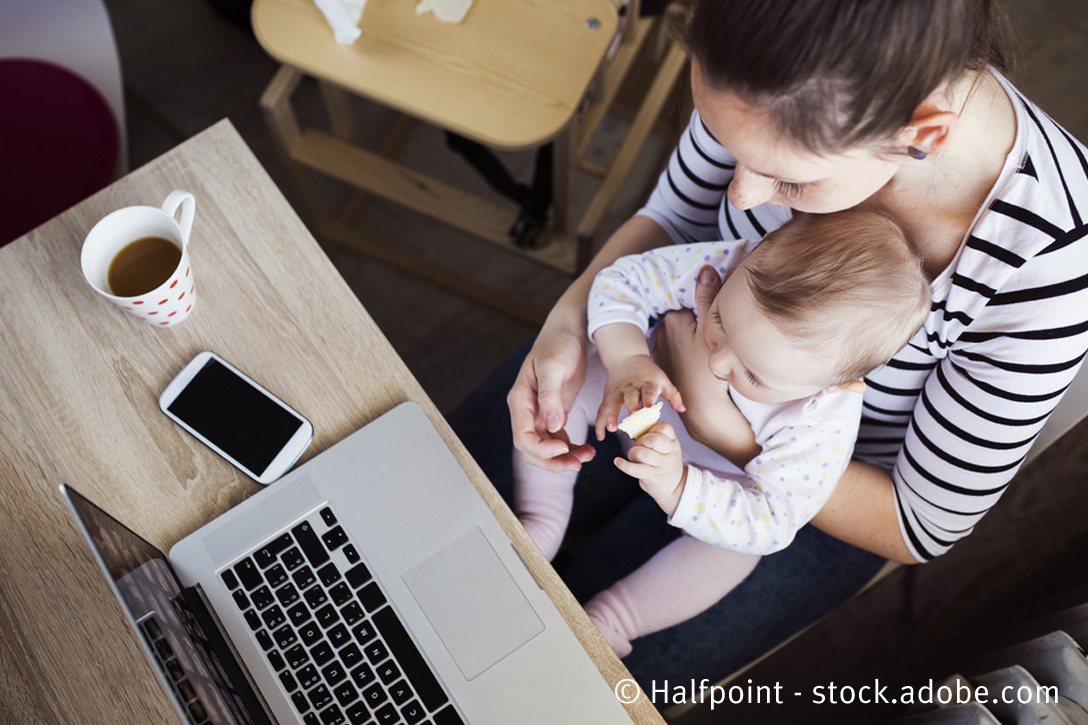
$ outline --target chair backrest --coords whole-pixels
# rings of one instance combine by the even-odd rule
[[[98,89],[109,105],[119,132],[120,150],[114,176],[119,177],[128,170],[127,138],[121,68],[112,26],[103,0],[3,0],[0,27],[0,58],[30,58],[52,62],[78,74]]]

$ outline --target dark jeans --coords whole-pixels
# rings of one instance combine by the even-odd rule
[[[753,660],[846,601],[878,572],[885,560],[805,526],[787,549],[764,558],[747,580],[707,611],[675,627],[635,640],[633,652],[623,661],[648,692],[653,682],[721,679]],[[575,505],[564,546],[555,566],[576,597],[583,603],[638,567],[679,534],[650,497],[641,494],[637,482],[618,471],[611,461],[620,451],[615,439],[599,444],[596,459],[584,466],[575,489]],[[502,365],[447,418],[507,502],[513,501],[512,436],[505,398],[528,351],[528,346]]]

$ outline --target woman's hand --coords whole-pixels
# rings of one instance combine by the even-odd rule
[[[596,450],[589,444],[572,447],[565,431],[566,417],[585,379],[587,341],[584,333],[561,325],[550,327],[546,323],[522,366],[517,378],[506,399],[510,409],[514,445],[529,464],[554,472],[577,469],[594,457]]]
[[[702,325],[706,324],[710,305],[721,289],[721,280],[713,269],[705,267],[700,274],[696,290],[697,317],[687,310],[669,312],[656,332],[654,358],[677,387],[686,404],[686,412],[680,415],[690,436],[742,468],[760,452],[750,425],[737,408],[728,394],[728,386],[712,374],[709,367],[710,351],[706,343]]]

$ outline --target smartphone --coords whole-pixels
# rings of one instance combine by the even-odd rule
[[[227,460],[259,483],[269,484],[287,472],[309,445],[313,436],[313,426],[304,417],[215,353],[205,351],[198,354],[169,384],[160,397],[159,406],[164,413]]]

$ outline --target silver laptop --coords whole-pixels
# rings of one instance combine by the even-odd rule
[[[518,557],[510,541],[421,409],[405,402],[179,542],[167,557],[69,487],[61,488],[183,720],[192,723],[410,724],[586,724],[630,723],[628,715],[553,604]]]

